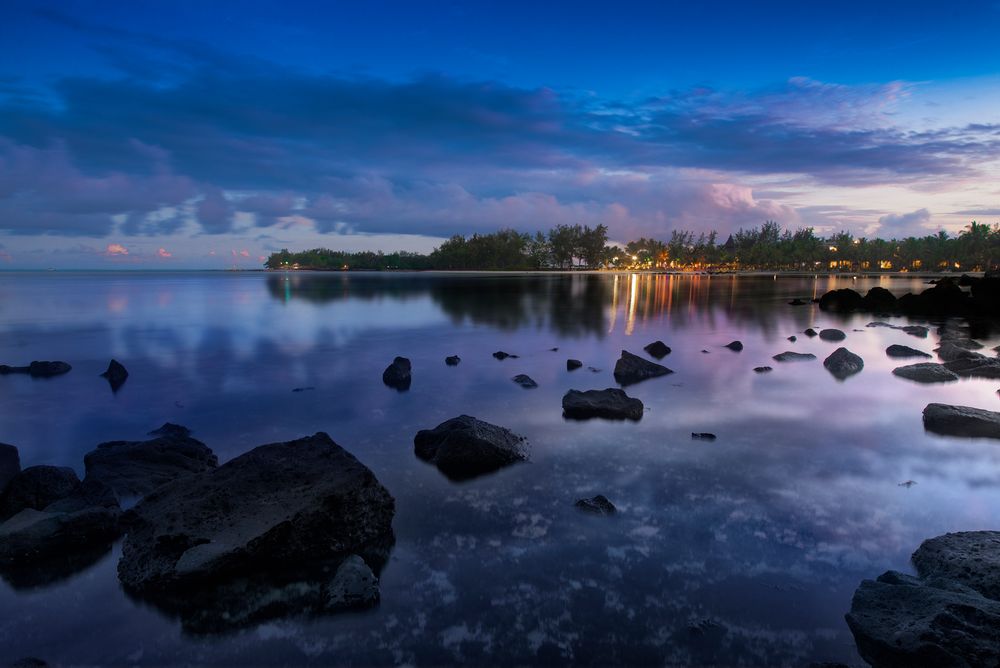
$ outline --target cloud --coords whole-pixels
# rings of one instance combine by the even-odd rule
[[[172,253],[171,253],[162,247],[157,250],[157,255],[162,258],[168,258],[172,257]]]
[[[890,214],[880,217],[875,232],[885,238],[895,238],[900,239],[911,236],[920,237],[924,236],[938,229],[930,225],[931,213],[925,207],[912,212],[903,214]]]
[[[129,253],[128,249],[124,246],[120,244],[116,243],[108,244],[104,252],[106,255],[111,256],[128,255]]]

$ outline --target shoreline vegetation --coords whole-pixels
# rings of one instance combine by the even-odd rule
[[[689,273],[762,273],[811,274],[833,272],[864,272],[878,275],[923,273],[978,272],[994,269],[1000,257],[1000,224],[987,225],[973,221],[955,236],[942,230],[934,235],[887,240],[855,237],[846,231],[820,238],[811,227],[790,231],[769,220],[758,228],[737,231],[720,244],[716,232],[698,234],[688,231],[673,230],[668,241],[642,238],[620,245],[608,245],[606,226],[557,225],[546,234],[537,231],[533,236],[506,228],[490,234],[455,235],[426,255],[403,251],[387,253],[380,251],[351,252],[317,248],[294,253],[286,249],[270,254],[263,267],[270,270],[387,271],[396,270],[491,271],[614,270]]]

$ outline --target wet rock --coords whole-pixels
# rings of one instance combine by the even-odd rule
[[[935,363],[918,363],[899,367],[892,370],[893,374],[899,377],[922,383],[929,383],[952,382],[957,381],[959,377],[943,365]]]
[[[873,328],[883,328],[898,329],[895,325],[882,321],[875,321],[867,323],[866,327]]]
[[[940,359],[945,362],[954,361],[960,359],[968,359],[985,360],[990,359],[984,355],[959,346],[952,342],[944,342],[935,351]]]
[[[817,336],[818,334],[813,328],[809,328],[803,331],[803,333],[807,336],[811,338]]]
[[[889,290],[877,286],[870,289],[862,300],[861,309],[870,312],[893,312],[896,308],[896,298]]]
[[[713,441],[717,438],[715,434],[706,432],[702,432],[698,433],[696,432],[692,432],[690,437],[694,440],[700,440]]]
[[[190,475],[207,471],[217,466],[217,456],[203,443],[189,436],[190,431],[183,426],[167,423],[149,434],[156,438],[144,441],[115,441],[102,443],[84,456],[86,480],[93,480],[105,484],[120,496],[142,496],[171,481]]]
[[[930,358],[931,355],[922,351],[907,346],[896,344],[886,347],[886,355],[893,358],[900,358],[917,357]]]
[[[672,351],[671,349],[662,342],[658,340],[644,347],[644,349],[649,355],[658,359],[661,359]]]
[[[984,348],[984,345],[971,339],[965,338],[946,338],[942,337],[943,344],[951,347],[955,347],[970,351],[980,350]]]
[[[864,303],[861,295],[855,291],[847,288],[827,292],[820,298],[819,305],[820,310],[841,313],[849,313],[861,309]]]
[[[759,366],[752,369],[756,373],[766,373],[770,372],[774,369],[773,368],[769,366]]]
[[[626,351],[622,350],[620,358],[617,362],[614,371],[615,380],[622,385],[631,385],[647,379],[674,373],[669,369],[663,366],[646,360]]]
[[[786,302],[790,305],[797,306],[805,305],[810,303],[799,298],[795,298],[788,302]]]
[[[612,515],[617,512],[617,508],[603,495],[597,495],[588,499],[580,499],[575,502],[574,506],[580,510],[587,513],[599,515]]]
[[[566,365],[567,371],[571,371],[583,366],[583,363],[581,361],[574,359],[567,359]]]
[[[395,501],[370,470],[322,431],[310,437],[259,446],[215,469],[177,479],[143,498],[134,508],[118,568],[119,577],[127,591],[169,611],[195,614],[199,607],[213,612],[231,607],[233,597],[245,602],[294,582],[299,572],[328,573],[354,553],[371,562],[383,564],[394,539],[391,526]]]
[[[787,340],[791,342],[793,342],[797,341],[797,336],[793,335],[788,337],[787,336]]]
[[[739,352],[743,350],[743,346],[742,342],[738,340],[734,340],[725,346],[727,348],[735,352]]]
[[[10,479],[0,500],[0,520],[5,520],[26,509],[42,510],[53,503],[69,496],[80,488],[80,481],[73,468],[38,465],[25,469]]]
[[[904,326],[897,328],[908,334],[920,338],[927,338],[929,331],[928,327],[916,325],[910,325],[908,326]]]
[[[957,283],[950,278],[942,278],[936,285],[916,295],[912,294],[905,295],[897,300],[897,307],[902,313],[910,315],[963,316],[970,314],[971,310],[970,295],[961,289]]]
[[[461,361],[460,357],[456,355],[452,355],[445,358],[446,365],[451,366],[457,366]]]
[[[462,415],[442,423],[433,429],[419,431],[414,438],[415,455],[425,461],[435,464],[440,471],[452,480],[464,480],[495,471],[501,468],[527,459],[525,439],[505,428],[466,415]]]
[[[601,390],[590,390],[586,391],[570,390],[563,396],[562,403],[564,417],[580,420],[594,418],[601,418],[621,420],[629,419],[635,421],[641,419],[644,409],[643,403],[639,399],[630,397],[621,389],[612,388]]]
[[[519,374],[512,378],[512,380],[523,388],[529,389],[538,387],[538,385],[530,376],[523,374]]]
[[[809,353],[799,353],[791,351],[786,351],[773,356],[772,359],[779,362],[798,361],[803,361],[816,359],[816,355]]]
[[[843,380],[858,373],[863,369],[864,365],[863,359],[858,355],[850,351],[845,347],[840,347],[824,360],[823,365],[833,376],[839,380]]]
[[[112,358],[107,369],[101,376],[107,379],[113,392],[117,392],[124,383],[128,376],[128,372],[124,366]]]
[[[389,366],[384,370],[382,378],[384,384],[395,389],[400,392],[408,390],[411,384],[411,364],[409,359],[397,356]]]
[[[946,368],[961,377],[971,377],[995,379],[1000,378],[1000,360],[992,358],[962,358],[943,363]]]
[[[60,361],[32,361],[29,366],[16,367],[7,365],[0,365],[0,375],[5,375],[14,373],[27,374],[33,377],[46,378],[61,375],[70,371],[72,367],[68,363]]]
[[[1000,413],[971,407],[931,403],[926,406],[923,412],[923,421],[925,429],[938,434],[963,437],[994,438],[1000,438]]]
[[[8,482],[20,473],[20,465],[19,452],[16,446],[0,443],[0,499],[2,499],[3,494]]]
[[[846,334],[841,330],[833,328],[828,328],[820,331],[819,334],[819,338],[824,341],[833,342],[838,342],[843,340],[846,338]]]
[[[499,360],[503,360],[509,358],[518,358],[518,355],[510,354],[503,351],[495,351],[492,355],[495,359]]]

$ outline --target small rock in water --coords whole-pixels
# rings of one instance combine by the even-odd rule
[[[609,419],[629,420],[638,420],[642,417],[644,408],[643,404],[640,399],[629,397],[622,389],[612,388],[602,390],[589,390],[584,392],[570,389],[561,400],[565,418],[582,420],[597,417]]]
[[[717,438],[715,434],[706,432],[702,432],[698,433],[692,432],[690,437],[695,440],[702,440],[713,441]]]
[[[502,351],[497,351],[493,353],[493,357],[498,360],[503,360],[509,358],[518,358],[518,355],[510,354],[506,352]]]
[[[527,375],[523,374],[519,374],[512,378],[512,380],[523,388],[529,389],[538,387],[537,383],[531,378]]]
[[[646,360],[622,349],[620,358],[616,363],[614,374],[615,380],[622,385],[634,384],[647,379],[673,373],[673,371],[663,366]]]
[[[744,347],[741,341],[735,340],[724,346],[733,351],[738,352],[742,351]]]
[[[436,465],[441,472],[452,480],[464,480],[495,471],[508,465],[527,459],[525,439],[505,428],[465,415],[445,421],[433,429],[419,431],[414,438],[415,453],[418,458]]]
[[[919,363],[898,367],[892,370],[893,375],[920,383],[929,383],[952,382],[960,380],[958,375],[948,369],[943,364],[929,363]]]
[[[844,340],[846,338],[846,334],[841,330],[833,328],[829,328],[819,331],[819,339],[830,342],[836,342]]]
[[[809,303],[799,298],[796,298],[788,302],[789,305],[798,306],[803,305],[807,305],[805,304]]]
[[[408,390],[411,384],[411,364],[409,359],[397,356],[394,360],[385,370],[382,377],[384,384],[395,389],[400,392]]]
[[[765,373],[773,371],[772,367],[768,366],[758,366],[753,369],[754,372],[759,373]]]
[[[304,386],[306,387],[301,387],[293,388],[292,391],[294,393],[298,393],[315,390],[315,386]]]
[[[922,351],[907,346],[896,344],[886,347],[886,352],[887,356],[895,358],[918,357],[930,358],[931,355]]]
[[[451,366],[457,366],[461,361],[460,357],[456,355],[452,355],[445,358],[446,365]]]
[[[782,362],[793,361],[802,361],[816,359],[816,355],[809,353],[799,353],[791,351],[786,351],[771,357],[776,361]]]
[[[34,377],[46,378],[64,374],[70,371],[72,367],[68,363],[60,361],[32,361],[29,366],[17,367],[6,365],[0,365],[0,375],[15,374],[27,374]]]
[[[671,352],[671,349],[662,342],[658,340],[644,347],[644,350],[650,355],[658,359],[662,358]]]
[[[797,341],[797,337],[794,335],[787,337],[787,340],[791,342],[793,342]]]
[[[592,366],[589,366],[588,369],[590,371],[593,373],[597,373],[602,372],[600,371],[602,370]]]
[[[809,337],[813,337],[817,336],[817,332],[813,329],[811,328],[807,328],[803,333]]]
[[[112,358],[107,369],[101,376],[107,379],[113,392],[117,392],[119,388],[123,385],[129,374],[124,366]]]
[[[1000,438],[1000,413],[972,407],[931,403],[926,406],[923,412],[923,422],[926,430],[943,435],[976,438]]]
[[[600,515],[612,515],[617,512],[617,508],[603,495],[597,495],[591,498],[577,500],[574,505],[583,512]]]
[[[845,347],[840,347],[824,360],[824,365],[831,374],[839,380],[843,380],[858,373],[863,369],[864,363],[862,358]]]
[[[706,350],[707,349],[702,349],[700,352],[704,354],[710,354],[710,351]]]
[[[338,567],[333,579],[327,586],[325,590],[325,609],[332,610],[362,609],[371,607],[378,603],[380,596],[379,581],[364,560],[356,554],[350,554]]]
[[[549,351],[554,352],[558,352],[559,348],[557,347],[552,347],[554,348],[550,348]]]
[[[574,359],[568,359],[566,363],[566,367],[568,371],[574,370],[583,366],[583,364],[581,361]]]
[[[912,487],[912,486],[917,484],[916,481],[910,480],[906,481],[898,484],[898,486],[908,488]]]

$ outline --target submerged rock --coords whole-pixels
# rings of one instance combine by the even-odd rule
[[[566,365],[567,371],[571,371],[583,366],[583,363],[581,361],[574,359],[567,359]]]
[[[101,376],[107,379],[113,392],[117,392],[124,383],[128,376],[128,372],[124,366],[112,358],[107,369]]]
[[[537,382],[535,381],[529,376],[525,374],[519,374],[512,378],[513,382],[517,383],[517,384],[526,389],[537,388],[538,386]]]
[[[446,365],[451,366],[457,366],[461,360],[459,356],[453,355],[454,356],[449,356],[445,358]]]
[[[156,438],[144,441],[115,441],[102,443],[85,455],[86,480],[94,480],[105,484],[120,496],[144,496],[162,485],[182,477],[207,471],[217,466],[217,456],[203,443],[189,436],[190,431],[182,426],[166,423],[160,428],[149,433]]]
[[[397,356],[389,366],[383,372],[382,379],[384,384],[395,389],[400,392],[408,390],[411,384],[411,364],[409,359]]]
[[[414,438],[415,453],[418,458],[436,465],[441,472],[452,480],[464,480],[496,471],[501,468],[527,459],[525,439],[507,429],[467,415],[462,415],[441,423],[433,429],[419,431]]]
[[[20,465],[19,452],[16,446],[0,443],[0,499],[2,499],[3,494],[8,482],[20,473]]]
[[[926,406],[923,412],[923,421],[925,430],[944,435],[964,437],[1000,438],[1000,413],[971,407],[931,403]]]
[[[634,384],[647,379],[673,373],[673,371],[661,365],[646,360],[626,351],[622,350],[620,358],[617,362],[614,371],[615,380],[622,385]]]
[[[898,367],[892,370],[893,374],[899,377],[922,383],[929,383],[952,382],[956,381],[960,378],[954,373],[941,364],[926,362],[928,363],[919,363]]]
[[[518,355],[510,354],[503,351],[495,351],[492,355],[495,359],[499,360],[503,360],[509,358],[518,358]]]
[[[898,358],[917,357],[930,358],[931,355],[922,351],[907,346],[896,344],[886,347],[886,353],[888,357]]]
[[[644,347],[644,350],[650,355],[658,359],[662,358],[671,352],[671,349],[662,342],[658,340]]]
[[[6,365],[0,365],[0,375],[15,374],[27,374],[33,377],[37,377],[46,378],[64,374],[70,371],[72,367],[68,363],[60,361],[33,361],[27,366],[18,367]]]
[[[769,366],[759,366],[752,369],[756,373],[765,373],[770,372],[774,369],[773,368]]]
[[[621,420],[629,419],[635,421],[641,419],[644,409],[643,403],[637,398],[628,397],[624,390],[613,388],[609,388],[602,390],[590,390],[586,391],[570,390],[563,396],[562,403],[565,418],[580,420],[594,418],[601,418]]]
[[[580,510],[587,513],[599,515],[612,515],[617,512],[617,508],[603,495],[597,495],[588,499],[580,499],[575,502],[574,506]]]
[[[838,342],[843,340],[846,338],[846,334],[841,330],[833,328],[827,328],[819,331],[819,339],[830,342]]]
[[[864,365],[863,359],[858,355],[850,351],[845,347],[840,347],[824,360],[824,367],[835,377],[839,380],[843,380],[858,373],[863,369]]]
[[[742,342],[738,340],[734,340],[725,346],[723,346],[735,352],[739,352],[743,350],[743,346]]]
[[[715,434],[706,432],[692,432],[690,437],[694,440],[700,440],[713,441],[717,438]]]
[[[779,362],[798,361],[803,361],[816,359],[816,355],[809,353],[799,353],[791,351],[786,351],[773,356],[772,359]]]

